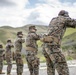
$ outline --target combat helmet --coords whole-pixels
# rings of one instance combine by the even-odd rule
[[[33,29],[36,30],[37,30],[35,26],[29,26],[29,30]]]
[[[61,10],[58,15],[62,16],[69,17],[69,15],[67,11],[63,10]]]
[[[19,31],[18,33],[17,31],[17,35],[23,35],[22,32],[23,31]]]
[[[9,40],[8,38],[7,42],[11,42],[10,38]]]

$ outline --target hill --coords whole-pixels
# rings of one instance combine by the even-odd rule
[[[32,25],[30,24],[28,25],[24,25],[26,26],[14,28],[9,26],[4,26],[0,27],[0,44],[1,42],[4,46],[6,44],[6,40],[10,38],[11,39],[14,41],[16,37],[16,33],[19,31],[22,31],[24,35],[25,38],[28,32],[28,27]],[[76,43],[76,29],[69,28],[67,29],[62,41],[62,46],[67,46],[76,45],[75,41]],[[47,26],[40,25],[36,25],[38,35],[39,34],[41,34],[42,32],[42,34],[47,32],[48,28]],[[39,42],[39,44],[40,44],[40,43]]]

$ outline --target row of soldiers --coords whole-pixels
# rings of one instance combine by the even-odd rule
[[[39,62],[40,64],[39,59],[37,56],[38,48],[37,41],[39,40],[43,42],[42,47],[41,45],[42,49],[42,52],[46,60],[47,70],[47,75],[55,75],[55,69],[57,70],[58,74],[59,75],[69,75],[69,71],[67,63],[65,58],[62,52],[61,46],[61,42],[64,34],[66,30],[66,28],[76,28],[76,20],[69,17],[69,15],[67,11],[63,10],[61,10],[58,15],[59,16],[55,17],[51,20],[48,29],[49,27],[47,34],[48,35],[45,35],[41,36],[36,33],[37,29],[36,30],[35,26],[33,26],[29,27],[29,32],[26,38],[26,58],[28,66],[30,73],[30,75],[39,75]]]
[[[12,60],[15,60],[16,61],[17,69],[17,75],[22,75],[23,69],[23,63],[21,51],[22,49],[22,43],[26,42],[25,41],[25,38],[24,40],[23,35],[21,31],[19,32],[17,32],[17,37],[14,44],[12,42],[10,39],[8,40],[7,41],[5,49],[4,50],[2,44],[0,44],[0,74],[4,74],[6,73],[2,72],[3,66],[3,60],[6,60],[8,66],[7,67],[7,75],[12,75],[10,74],[11,72],[12,64]],[[15,48],[15,52],[13,52],[12,53],[11,48]]]
[[[26,42],[24,43],[26,43],[26,53],[25,53],[27,64],[29,69],[30,75],[39,75],[39,67],[40,61],[39,63],[39,58],[37,57],[38,49],[37,41],[40,40],[43,42],[42,48],[42,52],[46,60],[47,70],[47,74],[50,75],[55,75],[55,69],[57,69],[58,74],[61,75],[69,75],[69,71],[66,60],[62,52],[61,48],[61,44],[62,38],[65,32],[67,27],[76,28],[76,20],[69,17],[69,15],[67,11],[63,10],[61,10],[58,15],[58,16],[52,19],[49,25],[49,31],[48,29],[47,35],[43,36],[38,35],[36,32],[37,30],[35,26],[31,26],[29,27],[29,31],[25,41],[25,39],[23,39],[23,35],[22,32],[18,32],[17,34],[17,38],[15,42],[15,57],[17,68],[17,75],[22,75],[23,71],[23,63],[21,51],[22,49],[22,43]],[[9,65],[8,64],[7,71],[7,75],[10,75],[12,64],[11,63],[11,57],[10,50],[11,52],[11,47],[13,47],[11,43],[11,45],[7,44],[6,47],[6,52],[9,52],[7,53],[6,54],[6,59],[9,59],[7,60],[6,60]],[[8,44],[11,41],[7,41]],[[2,59],[2,55],[0,58],[1,59]],[[10,58],[9,56],[10,54]],[[2,62],[1,60],[0,62]],[[1,68],[1,64],[0,66]],[[2,70],[1,71],[2,73]]]

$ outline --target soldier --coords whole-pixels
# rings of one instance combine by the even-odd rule
[[[4,51],[2,44],[0,44],[0,74],[4,74],[6,73],[2,72],[3,66],[3,57],[5,49]]]
[[[58,15],[58,16],[52,19],[49,25],[49,32],[47,36],[42,38],[41,42],[42,40],[44,42],[43,45],[43,53],[46,59],[47,69],[47,74],[50,75],[55,75],[55,68],[56,68],[59,75],[69,75],[69,70],[67,65],[66,60],[64,56],[61,51],[61,47],[60,49],[61,45],[62,38],[64,34],[64,32],[65,32],[67,27],[75,28],[76,26],[76,20],[70,18],[67,11],[63,10],[61,10]]]
[[[8,66],[7,67],[7,75],[10,75],[12,66],[12,61],[11,63],[12,59],[12,55],[11,48],[14,47],[11,41],[12,40],[7,40],[6,49],[6,54],[5,52],[6,56],[6,61]]]
[[[38,75],[39,73],[39,58],[35,55],[37,55],[38,48],[37,41],[38,40],[40,39],[39,35],[36,34],[37,28],[36,30],[35,26],[30,26],[29,28],[29,32],[26,38],[26,58],[29,70],[30,71],[30,75]]]
[[[23,35],[21,31],[17,33],[17,38],[15,42],[15,48],[16,52],[15,53],[16,57],[15,55],[16,59],[17,71],[17,75],[22,75],[23,71],[23,63],[21,51],[22,49],[22,43],[26,42],[25,41],[25,39],[23,39]]]

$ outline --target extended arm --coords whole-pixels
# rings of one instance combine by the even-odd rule
[[[76,19],[67,18],[66,25],[67,27],[76,28]]]

